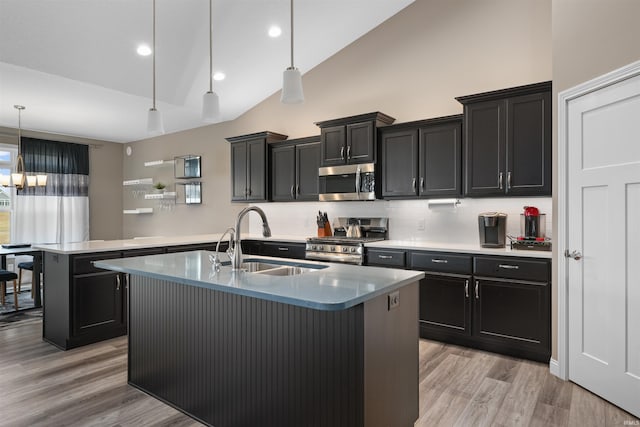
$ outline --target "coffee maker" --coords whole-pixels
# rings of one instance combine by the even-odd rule
[[[494,248],[501,248],[505,247],[506,226],[507,214],[496,212],[488,212],[479,214],[478,219],[480,243],[481,247]]]

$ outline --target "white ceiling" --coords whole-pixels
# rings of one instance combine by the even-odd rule
[[[140,42],[151,44],[152,20],[152,0],[0,0],[0,126],[17,127],[17,113],[13,104],[25,105],[22,122],[25,129],[120,142],[127,142],[146,138],[146,116],[152,102],[152,58],[138,56],[135,49]],[[227,76],[224,81],[214,83],[214,90],[220,95],[221,121],[232,120],[280,89],[283,70],[289,65],[289,0],[214,0],[214,42],[213,52],[214,71],[223,71]],[[162,111],[166,133],[203,126],[200,117],[202,95],[208,90],[209,59],[208,54],[208,0],[157,0],[156,54],[158,110]],[[303,74],[413,2],[415,0],[295,0],[295,64]],[[266,32],[272,24],[280,24],[284,33],[277,39],[270,38]]]

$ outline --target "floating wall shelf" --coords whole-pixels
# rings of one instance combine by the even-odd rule
[[[123,210],[123,214],[149,214],[153,213],[153,208],[135,208],[137,209],[133,209]]]
[[[145,178],[141,179],[127,180],[123,181],[123,186],[127,186],[146,185],[153,185],[153,178]]]
[[[149,161],[144,163],[145,168],[146,167],[155,167],[159,166],[172,165],[174,164],[174,160],[157,160],[155,161]]]
[[[176,192],[165,192],[163,193],[158,193],[146,194],[144,198],[148,200],[176,199]]]

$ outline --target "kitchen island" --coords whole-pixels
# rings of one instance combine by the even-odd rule
[[[208,250],[96,261],[96,267],[129,275],[129,383],[185,412],[208,425],[223,426],[412,426],[418,416],[418,283],[425,273],[404,270],[260,258],[261,262],[275,265],[255,272],[235,271],[224,265],[218,273],[212,268]],[[281,276],[290,267],[300,274]]]

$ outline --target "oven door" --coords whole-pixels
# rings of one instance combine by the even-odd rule
[[[372,163],[364,164],[348,165],[329,167],[323,167],[319,168],[319,201],[325,201],[364,200],[375,200],[375,165]]]

